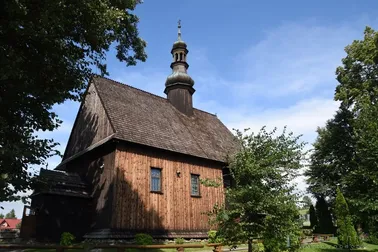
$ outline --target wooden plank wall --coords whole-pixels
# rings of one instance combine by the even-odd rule
[[[207,222],[208,218],[204,213],[213,209],[214,203],[222,204],[224,201],[224,192],[223,185],[216,188],[210,187],[200,186],[201,198],[191,197],[190,177],[190,173],[199,174],[202,179],[214,179],[222,177],[222,165],[219,163],[212,163],[201,161],[197,159],[168,153],[144,147],[128,146],[121,144],[117,146],[115,165],[115,194],[112,227],[116,229],[131,230],[155,230],[178,231],[205,231],[210,229]],[[162,194],[154,193],[150,192],[150,167],[162,168]],[[177,170],[181,173],[179,178],[177,175]]]
[[[70,136],[69,141],[67,145],[65,154],[63,160],[85,149],[95,143],[101,140],[114,133],[111,125],[100,99],[94,86],[94,84],[90,84],[89,88],[79,112]]]
[[[110,224],[112,216],[114,193],[113,188],[114,190],[115,152],[115,144],[108,143],[91,152],[86,154],[79,158],[71,162],[66,165],[66,171],[78,173],[83,180],[91,186],[91,196],[93,197],[92,206],[92,218],[93,222],[91,226],[93,228],[110,228]]]

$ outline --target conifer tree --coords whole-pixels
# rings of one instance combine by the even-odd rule
[[[315,209],[313,205],[311,205],[310,208],[309,212],[310,216],[310,226],[313,230],[314,226],[316,228],[318,226],[318,222]]]
[[[17,218],[15,212],[15,210],[13,209],[11,210],[10,211],[10,212],[5,215],[5,218],[8,219],[16,219]]]
[[[321,197],[317,197],[317,201],[315,206],[318,223],[318,224],[315,230],[316,233],[329,234],[335,233],[334,232],[334,228],[331,213],[329,209],[329,205],[323,196],[319,196]]]
[[[337,187],[336,191],[335,212],[337,228],[338,243],[346,248],[356,248],[356,246],[360,245],[360,241],[356,231],[353,225],[351,215],[350,216],[348,205],[342,193],[338,187]]]

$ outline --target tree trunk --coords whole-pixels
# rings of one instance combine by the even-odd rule
[[[252,239],[249,239],[248,242],[248,252],[252,252]]]

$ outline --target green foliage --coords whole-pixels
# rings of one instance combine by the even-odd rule
[[[301,203],[303,204],[302,209],[309,209],[312,204],[312,201],[310,197],[309,196],[305,196],[302,198],[302,202]]]
[[[152,236],[148,235],[149,234],[140,233],[135,235],[135,243],[138,245],[151,245],[153,244],[153,240]]]
[[[317,196],[321,195],[330,197],[330,202],[334,201],[337,184],[341,188],[345,197],[348,201],[352,221],[370,229],[374,233],[378,233],[378,193],[377,189],[378,173],[376,166],[378,159],[378,123],[376,119],[378,111],[378,33],[369,27],[366,27],[363,40],[356,40],[345,48],[347,55],[342,60],[342,66],[338,67],[336,71],[338,83],[335,94],[335,100],[340,101],[341,105],[335,117],[328,121],[326,127],[318,130],[318,137],[314,145],[314,152],[311,158],[310,168],[307,173],[310,192]]]
[[[211,243],[215,243],[216,238],[217,234],[217,231],[215,230],[211,230],[209,231],[208,232],[208,242]]]
[[[0,213],[0,219],[3,219],[4,218],[4,214],[2,213]]]
[[[334,227],[330,210],[330,206],[324,198],[324,197],[321,196],[317,198],[316,206],[315,204],[316,213],[318,224],[315,229],[314,231],[315,233],[328,234],[333,234],[335,230]]]
[[[311,205],[310,208],[309,212],[310,216],[310,225],[311,229],[316,228],[316,227],[318,224],[318,220],[317,218],[315,209],[313,205]]]
[[[75,239],[75,236],[72,234],[68,232],[63,232],[65,233],[62,233],[60,241],[60,245],[64,246],[68,246],[72,245]]]
[[[304,229],[306,228],[302,229],[302,232],[301,237],[310,236],[311,236],[313,232],[312,233],[312,229],[306,229],[308,228]]]
[[[350,215],[348,205],[344,197],[339,188],[337,188],[336,198],[335,205],[335,214],[337,226],[337,231],[338,243],[349,248],[354,248],[360,245],[361,243],[352,222],[352,219]]]
[[[175,244],[184,244],[185,242],[184,238],[176,238],[175,240]]]
[[[370,233],[368,236],[367,240],[365,241],[372,244],[378,245],[378,234],[376,233]]]
[[[255,252],[263,252],[265,251],[264,244],[260,242],[256,244],[253,244],[252,247],[252,251]]]
[[[353,120],[353,114],[344,107],[340,107],[333,119],[328,120],[325,127],[317,129],[318,136],[314,144],[314,149],[311,155],[309,169],[304,173],[308,177],[309,191],[317,197],[330,197],[332,200],[335,196],[336,184],[344,184],[345,175],[347,173],[355,168],[355,161],[356,145],[354,135]]]
[[[17,193],[24,192],[34,185],[32,178],[34,172],[28,167],[46,165],[45,160],[50,157],[59,153],[56,149],[57,144],[51,139],[38,138],[35,133],[57,129],[62,122],[52,110],[54,104],[61,103],[68,99],[79,100],[88,81],[95,72],[107,75],[105,60],[110,47],[115,47],[116,57],[127,65],[135,65],[137,60],[146,61],[145,47],[147,43],[139,37],[137,28],[138,18],[134,13],[134,8],[142,1],[138,0],[119,0],[115,1],[101,0],[88,0],[72,1],[12,0],[4,2],[0,8],[2,15],[0,43],[0,48],[4,53],[0,54],[0,74],[1,78],[0,93],[0,157],[0,201],[16,200],[20,198]]]
[[[303,165],[304,154],[303,149],[305,144],[299,141],[299,136],[295,136],[291,133],[287,133],[285,128],[281,134],[276,134],[276,128],[271,132],[267,132],[264,127],[257,134],[237,131],[236,135],[242,148],[229,162],[230,171],[236,185],[226,191],[226,207],[214,206],[215,220],[219,228],[219,237],[224,238],[226,244],[234,244],[251,240],[256,237],[263,237],[266,251],[278,251],[286,246],[286,240],[288,235],[295,237],[300,235],[299,222],[299,213],[296,205],[298,198],[293,192],[294,186],[290,183],[298,174]]]
[[[219,236],[217,231],[215,230],[211,230],[209,231],[208,232],[208,243],[222,243],[223,241],[223,239]]]
[[[22,222],[21,222],[17,224],[16,227],[18,229],[20,229],[22,224]]]
[[[10,212],[5,215],[5,218],[8,219],[16,219],[17,218],[15,212],[15,210],[13,209],[11,210],[10,211]]]
[[[216,178],[218,179],[212,180],[207,178],[205,179],[200,179],[200,183],[205,186],[208,187],[218,187],[222,185],[222,179],[220,178]]]

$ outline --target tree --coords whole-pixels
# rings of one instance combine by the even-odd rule
[[[326,126],[317,130],[318,136],[314,144],[313,143],[314,149],[311,155],[309,168],[305,173],[309,185],[308,190],[317,197],[325,196],[330,198],[331,202],[335,196],[335,190],[338,185],[346,186],[344,180],[346,174],[356,169],[356,144],[353,124],[354,122],[353,114],[349,110],[344,107],[340,107],[333,119],[327,121]]]
[[[329,234],[333,234],[334,232],[334,227],[331,214],[329,207],[329,205],[323,196],[317,197],[317,201],[315,206],[318,223],[318,224],[315,230],[316,233]]]
[[[94,72],[93,68],[98,68],[102,75],[107,75],[105,61],[107,52],[111,46],[115,49],[117,58],[129,65],[135,65],[138,60],[145,61],[146,55],[144,50],[146,43],[139,37],[137,28],[138,18],[132,11],[142,0],[84,0],[76,1],[10,0],[3,3],[0,8],[0,13],[2,20],[0,27],[0,77],[0,201],[13,200],[18,199],[17,193],[26,191],[33,185],[31,180],[32,174],[28,167],[35,165],[44,165],[46,158],[59,153],[55,149],[57,144],[51,139],[37,138],[38,132],[55,130],[62,122],[52,110],[54,104],[61,103],[68,99],[77,100],[82,96],[86,84]]]
[[[305,196],[302,198],[303,208],[304,209],[309,209],[310,207],[311,205],[312,207],[312,201],[310,197],[309,196]]]
[[[316,228],[318,224],[318,220],[317,218],[315,209],[313,205],[311,205],[309,210],[310,218],[310,225],[311,229],[312,229]]]
[[[357,215],[358,221],[368,226],[373,227],[375,234],[378,230],[378,210],[376,207],[378,203],[377,183],[378,175],[377,165],[378,161],[378,155],[377,150],[378,144],[378,127],[376,116],[378,108],[378,33],[369,27],[366,27],[363,40],[355,40],[352,44],[347,46],[345,50],[347,55],[342,61],[343,65],[337,68],[337,77],[339,84],[336,89],[335,98],[354,115],[354,133],[356,137],[357,169],[347,174],[346,179],[346,183],[349,189],[346,192],[342,186],[341,188],[349,202],[349,206],[353,215]]]
[[[339,83],[336,89],[335,96],[335,100],[340,101],[342,105],[354,112],[360,111],[364,109],[364,105],[369,104],[375,104],[378,100],[378,88],[377,90],[378,79],[377,75],[378,71],[378,33],[369,27],[366,27],[363,40],[356,40],[345,48],[347,55],[342,61],[343,65],[338,67],[336,71],[337,79]]]
[[[296,204],[299,199],[293,192],[294,187],[290,182],[298,175],[298,171],[303,165],[302,161],[304,157],[303,148],[305,144],[299,141],[299,137],[295,136],[291,133],[286,133],[286,127],[278,137],[275,130],[268,132],[263,127],[258,134],[237,131],[237,137],[242,149],[230,159],[229,166],[231,175],[235,182],[235,186],[226,191],[226,208],[216,207],[216,219],[219,229],[219,235],[224,238],[226,242],[232,244],[239,241],[248,241],[250,252],[252,248],[252,237],[263,237],[265,249],[267,251],[278,251],[286,247],[288,235],[294,244],[298,241],[299,231],[299,213]]]
[[[341,102],[339,110],[334,118],[327,122],[326,127],[318,130],[318,137],[314,145],[314,152],[311,157],[310,169],[306,174],[309,178],[309,189],[315,196],[320,195],[329,197],[330,201],[334,201],[337,186],[339,186],[348,202],[350,213],[354,222],[359,223],[364,227],[373,228],[373,233],[378,233],[378,211],[376,207],[378,203],[377,183],[378,179],[378,170],[376,169],[378,161],[378,124],[376,118],[378,110],[378,33],[369,27],[366,27],[363,40],[356,40],[345,48],[347,55],[342,61],[342,66],[337,68],[336,73],[339,84],[336,88],[335,99]]]
[[[0,219],[4,219],[4,214],[2,213],[0,213]]]
[[[335,214],[337,226],[337,235],[339,244],[348,248],[355,248],[360,245],[360,241],[356,231],[353,225],[351,216],[350,215],[348,205],[342,193],[338,187],[336,190],[335,210]]]
[[[16,219],[17,218],[15,212],[15,211],[13,208],[10,212],[5,215],[5,218],[8,219]]]

